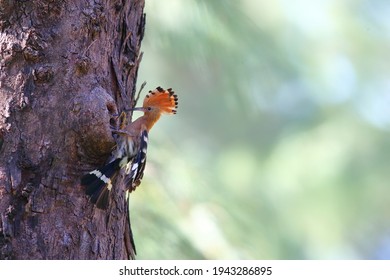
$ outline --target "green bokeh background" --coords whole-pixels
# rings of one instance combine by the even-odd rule
[[[178,115],[163,117],[151,132],[147,167],[142,185],[131,197],[132,223],[139,259],[390,259],[390,137],[390,2],[383,0],[297,0],[244,0],[238,1],[146,0],[146,33],[142,45],[144,56],[140,68],[138,84],[146,80],[148,90],[157,86],[172,87],[179,96]]]

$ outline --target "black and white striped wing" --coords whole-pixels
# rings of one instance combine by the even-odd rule
[[[140,138],[140,145],[138,151],[138,152],[131,163],[131,166],[129,172],[128,181],[129,181],[127,185],[130,192],[136,189],[136,188],[141,182],[143,175],[146,163],[147,150],[148,142],[148,134],[147,130],[143,130],[141,133]]]

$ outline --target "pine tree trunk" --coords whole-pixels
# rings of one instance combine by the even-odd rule
[[[128,243],[125,239],[126,217],[124,193],[124,186],[116,185],[109,209],[105,211],[97,209],[89,200],[79,183],[82,175],[105,162],[115,144],[110,126],[115,124],[115,114],[132,105],[135,89],[135,84],[140,58],[139,51],[144,29],[143,0],[92,0],[76,0],[72,1],[54,0],[22,1],[10,0],[0,0],[0,201],[0,259],[125,259],[129,257]]]

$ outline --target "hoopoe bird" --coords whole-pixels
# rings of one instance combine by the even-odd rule
[[[119,118],[119,129],[112,131],[119,136],[116,139],[117,144],[105,166],[94,170],[82,177],[81,184],[86,187],[86,194],[90,196],[90,200],[100,209],[107,209],[109,204],[110,192],[113,186],[113,180],[120,170],[123,169],[126,175],[126,191],[133,192],[141,182],[146,162],[148,139],[149,132],[155,123],[158,121],[162,114],[176,114],[178,105],[178,97],[171,88],[165,90],[158,86],[155,90],[149,92],[146,96],[141,107],[130,109],[132,111],[141,111],[145,114],[129,124],[126,123],[126,116],[123,112]]]

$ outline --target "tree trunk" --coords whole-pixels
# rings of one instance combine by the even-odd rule
[[[125,230],[127,221],[123,184],[116,185],[109,209],[105,211],[99,210],[90,202],[79,182],[82,175],[104,163],[115,144],[110,127],[115,125],[117,112],[132,106],[137,72],[140,60],[140,43],[143,36],[145,17],[143,13],[144,0],[76,0],[72,1],[54,0],[24,1],[0,0],[0,221],[0,259],[127,259],[132,249],[126,246]]]

